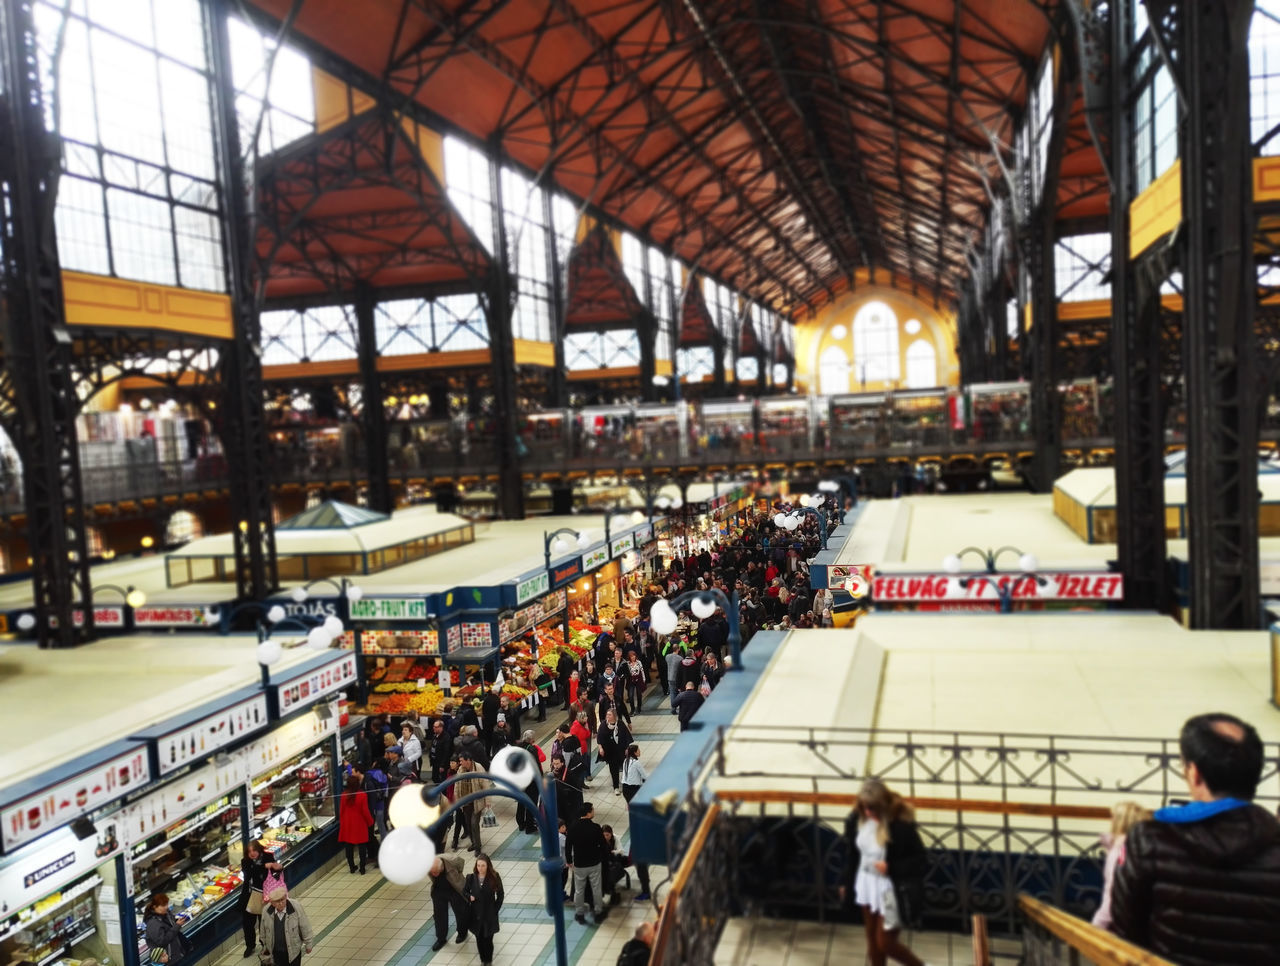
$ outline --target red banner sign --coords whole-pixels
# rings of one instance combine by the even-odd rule
[[[1123,598],[1123,575],[1097,571],[1036,574],[979,574],[971,575],[925,574],[877,575],[873,581],[873,598],[878,602],[973,601],[998,601],[1005,592],[1015,600],[1055,600],[1118,601]]]

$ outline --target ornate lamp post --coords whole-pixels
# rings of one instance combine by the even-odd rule
[[[539,803],[535,805],[525,790],[538,778],[537,767],[529,753],[520,748],[507,747],[496,754],[488,772],[462,772],[433,787],[419,784],[401,787],[391,799],[387,815],[395,827],[385,838],[379,852],[379,868],[388,880],[401,885],[415,884],[427,876],[437,855],[432,836],[444,828],[445,820],[463,807],[489,797],[503,797],[515,801],[535,817],[540,833],[542,855],[538,868],[545,881],[546,909],[553,921],[557,966],[568,966],[568,952],[564,918],[564,897],[561,880],[565,862],[560,853],[556,807],[555,778],[549,774],[543,777]],[[442,794],[459,780],[492,781],[492,786],[448,803]]]
[[[724,610],[729,624],[728,642],[732,661],[731,670],[742,671],[740,619],[737,592],[730,599],[719,589],[687,591],[671,601],[659,600],[654,603],[650,615],[650,626],[655,632],[666,635],[673,633],[678,625],[678,614],[687,605],[695,616],[701,618],[711,617],[717,606]]]

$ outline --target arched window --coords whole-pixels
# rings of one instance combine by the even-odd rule
[[[935,349],[927,339],[918,339],[908,347],[906,355],[906,388],[930,388],[937,385],[937,361]]]
[[[898,324],[896,315],[884,302],[872,301],[863,306],[855,316],[852,324],[854,355],[854,382],[859,386],[876,383],[893,383],[901,378],[898,339]]]
[[[821,395],[832,395],[845,394],[850,391],[850,363],[846,352],[838,346],[829,346],[822,352],[819,363],[819,386]]]
[[[178,510],[171,515],[168,521],[163,542],[169,546],[186,543],[198,537],[203,536],[203,528],[198,517],[189,511]]]

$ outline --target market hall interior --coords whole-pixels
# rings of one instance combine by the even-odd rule
[[[909,883],[893,883],[904,944],[935,966],[1023,956],[1063,964],[1080,950],[1181,961],[1189,951],[1109,919],[1114,807],[1159,811],[1189,797],[1180,729],[1199,712],[1228,711],[1255,728],[1267,762],[1279,759],[1280,459],[1275,219],[1280,212],[1280,2],[1173,4],[1125,0],[823,0],[819,2],[526,0],[0,0],[0,731],[0,966],[226,962],[258,957],[259,925],[281,922],[277,962],[832,964],[895,955],[875,930],[849,813],[883,784],[922,841]],[[479,905],[465,943],[438,929],[437,852],[473,871],[480,838],[496,877],[456,881]],[[586,870],[561,871],[596,833],[582,801],[614,832],[599,888]],[[1280,778],[1267,771],[1254,798],[1274,814]]]

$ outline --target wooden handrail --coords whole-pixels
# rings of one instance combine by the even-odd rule
[[[697,830],[676,871],[661,912],[654,938],[649,962],[651,966],[663,966],[666,950],[674,929],[679,899],[692,874],[721,809],[719,802],[713,802],[704,814]]]
[[[1108,807],[923,797],[906,798],[915,809],[929,811],[950,811],[1110,821],[1111,813]],[[841,806],[852,810],[858,801],[855,794],[791,791],[722,789],[716,792],[717,798],[726,802]]]
[[[972,940],[972,947],[974,962],[974,966],[991,966],[991,960],[987,921],[985,915],[975,914],[971,919],[973,931]]]
[[[1097,966],[1174,966],[1174,964],[1119,937],[1026,894],[1020,894],[1018,898],[1019,908],[1028,919],[1050,932]]]

